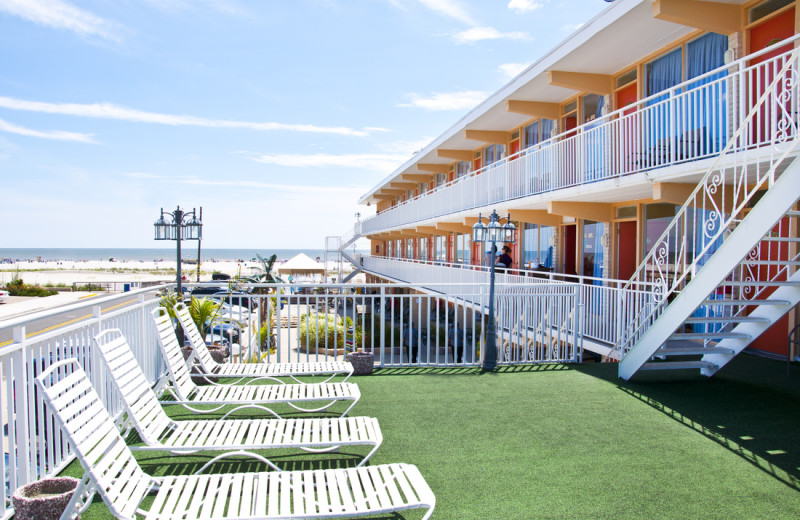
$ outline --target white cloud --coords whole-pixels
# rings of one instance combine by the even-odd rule
[[[487,98],[488,93],[481,91],[462,91],[464,92],[446,93],[435,93],[427,97],[423,97],[418,94],[413,93],[406,96],[411,100],[407,103],[399,104],[400,107],[411,107],[437,111],[448,110],[460,110],[471,109]]]
[[[561,26],[561,30],[568,33],[572,33],[580,28],[584,25],[584,23],[580,23],[578,24],[568,24]]]
[[[528,32],[501,32],[492,27],[475,27],[473,28],[458,32],[453,35],[453,39],[458,43],[474,43],[478,41],[486,40],[505,39],[523,41],[532,39]]]
[[[53,140],[68,141],[88,143],[97,143],[92,138],[92,134],[86,134],[64,131],[41,131],[30,129],[16,125],[0,119],[0,131],[30,137],[34,137]]]
[[[247,180],[212,180],[196,178],[185,178],[177,181],[184,184],[219,187],[238,187],[264,189],[306,194],[311,193],[326,194],[359,193],[359,190],[364,190],[369,189],[364,187],[342,186],[295,185],[270,183]]]
[[[81,104],[65,103],[50,103],[21,100],[0,96],[0,107],[11,109],[44,113],[126,121],[178,126],[196,126],[216,128],[238,128],[262,131],[278,130],[285,131],[335,134],[357,136],[366,136],[370,134],[370,130],[364,129],[360,130],[347,127],[330,127],[307,124],[290,124],[271,122],[249,122],[207,119],[193,116],[164,114],[142,111],[118,105],[107,103]]]
[[[63,0],[0,0],[0,10],[44,26],[68,30],[84,37],[98,37],[105,40],[117,42],[121,39],[119,35],[120,26],[77,7]]]
[[[236,16],[249,15],[248,11],[238,2],[234,0],[202,0],[198,1],[186,0],[146,0],[146,2],[163,11],[172,12],[191,10],[212,10],[223,14]]]
[[[150,173],[144,172],[130,172],[123,175],[133,178],[148,179],[155,179],[162,178],[162,176]]]
[[[478,25],[477,23],[456,0],[418,0],[424,5],[430,9],[440,13],[446,16],[469,25]]]
[[[527,68],[531,63],[506,63],[498,66],[498,69],[505,75],[509,78],[514,78]]]
[[[427,137],[413,141],[407,141],[401,140],[393,141],[379,145],[377,147],[386,152],[390,153],[407,154],[408,157],[420,151],[431,142],[434,138]]]
[[[387,173],[392,171],[409,158],[410,154],[366,153],[364,154],[317,154],[313,155],[303,154],[265,154],[251,155],[250,159],[260,163],[291,167],[335,167],[354,168]]]
[[[508,6],[509,9],[513,10],[518,13],[523,13],[532,11],[542,6],[542,4],[534,1],[535,0],[510,0]]]

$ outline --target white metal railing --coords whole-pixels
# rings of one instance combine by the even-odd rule
[[[0,322],[0,330],[13,330],[13,343],[0,349],[0,420],[3,426],[2,435],[5,456],[0,463],[0,474],[5,475],[2,491],[2,518],[8,518],[13,512],[10,507],[10,493],[19,486],[59,472],[72,460],[71,449],[57,427],[52,416],[43,406],[34,385],[34,377],[55,362],[69,358],[76,358],[92,380],[112,414],[122,409],[110,386],[104,385],[92,347],[92,338],[103,329],[120,328],[129,340],[135,355],[148,378],[153,382],[160,377],[162,365],[156,344],[157,338],[149,313],[156,305],[157,300],[144,298],[152,288],[94,300],[88,303],[70,305],[58,309]],[[92,314],[90,318],[52,331],[27,337],[26,329],[37,320],[55,316],[66,311],[85,312]],[[105,313],[101,312],[101,305],[121,307]],[[134,299],[131,303],[122,305],[125,301]]]
[[[717,156],[729,140],[730,129],[739,127],[765,85],[781,68],[790,52],[755,64],[751,62],[776,48],[770,47],[586,123],[567,133],[559,135],[384,211],[360,222],[360,234],[373,234],[467,210],[471,210],[506,201],[650,170],[670,165]],[[751,149],[778,140],[782,131],[776,112],[764,113],[762,130],[745,133],[736,140],[736,150]],[[798,35],[776,45],[785,45],[799,39]]]
[[[240,284],[244,294],[231,295],[227,302],[227,321],[243,324],[224,330],[232,353],[231,362],[310,362],[340,359],[354,349],[373,353],[378,366],[474,366],[480,361],[481,333],[487,324],[488,288],[483,284],[463,284],[458,291],[450,285],[450,293],[426,293],[416,284],[377,284],[357,286],[341,284]],[[150,382],[160,381],[164,371],[151,311],[163,301],[150,288],[73,305],[0,322],[0,330],[13,330],[13,343],[0,349],[0,417],[3,426],[2,437],[7,460],[0,461],[0,474],[6,475],[0,519],[11,517],[10,492],[23,484],[59,473],[72,459],[72,452],[35,390],[34,378],[55,362],[75,357],[86,371],[111,414],[119,417],[123,407],[92,348],[92,337],[109,328],[121,329]],[[578,362],[582,359],[581,292],[564,284],[499,284],[496,306],[500,363],[533,363]],[[30,337],[26,333],[39,320],[56,316],[69,310],[92,315],[85,320]],[[110,307],[107,312],[100,311],[103,305]]]
[[[758,191],[772,186],[776,178],[788,164],[800,140],[797,111],[800,106],[800,72],[798,68],[800,49],[782,57],[781,67],[770,67],[757,84],[763,87],[763,93],[753,90],[751,94],[759,96],[744,120],[711,167],[651,249],[632,277],[631,284],[647,281],[655,282],[658,295],[656,304],[639,310],[614,349],[611,359],[620,359],[628,353],[666,307],[668,300],[685,286],[726,238],[731,230],[743,220]],[[754,143],[770,142],[768,147],[753,147]]]
[[[540,285],[555,287],[566,285],[576,287],[582,304],[583,336],[612,345],[618,341],[624,325],[631,318],[628,309],[654,303],[655,299],[651,283],[643,282],[635,287],[622,288],[629,281],[598,278],[530,270],[510,269],[506,272],[496,272],[496,280],[510,290],[515,286]],[[426,287],[435,287],[446,294],[459,290],[464,283],[489,284],[489,267],[382,257],[364,256],[361,263],[364,269],[373,273],[393,279]]]

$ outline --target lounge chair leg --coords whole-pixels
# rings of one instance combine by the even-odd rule
[[[222,454],[210,460],[193,474],[196,475],[204,471],[204,470],[218,461],[233,456],[245,456],[253,458],[266,464],[277,471],[283,471],[272,462],[265,458],[257,454],[242,450],[231,452]]]

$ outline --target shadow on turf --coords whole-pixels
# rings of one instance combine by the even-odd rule
[[[796,421],[800,414],[800,370],[794,370],[792,375],[787,377],[785,362],[774,361],[750,355],[739,355],[712,378],[689,372],[651,373],[637,377],[630,381],[618,379],[615,364],[575,366],[578,370],[613,383],[623,392],[643,402],[667,416],[735,453],[763,471],[792,488],[800,491],[800,430]]]
[[[452,367],[420,366],[390,367],[376,368],[374,372],[368,376],[358,376],[362,377],[391,376],[447,375],[483,375],[513,373],[547,372],[573,370],[574,366],[570,365],[552,364],[528,364],[524,365],[499,365],[496,370],[489,372],[483,372],[480,366],[464,366]]]
[[[282,455],[266,454],[266,457],[284,471],[298,471],[354,468],[362,461],[362,455],[339,452],[327,456],[318,454],[286,454]],[[139,464],[146,473],[156,476],[170,476],[195,474],[211,457],[179,456],[179,457],[160,454],[144,458],[137,457]],[[249,457],[236,455],[219,461],[204,470],[202,474],[262,472],[275,471],[267,465]],[[313,457],[313,459],[304,460],[299,457]]]

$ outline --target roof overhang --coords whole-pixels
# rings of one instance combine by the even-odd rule
[[[419,173],[418,163],[428,165],[452,163],[454,153],[439,155],[437,149],[470,151],[480,146],[481,142],[468,137],[477,135],[467,130],[506,132],[528,121],[532,115],[509,110],[525,106],[509,101],[528,101],[542,103],[561,103],[575,95],[579,91],[551,83],[551,71],[598,75],[586,78],[595,79],[624,72],[625,68],[656,52],[672,42],[694,32],[697,28],[655,18],[652,0],[617,0],[566,39],[557,45],[515,78],[480,104],[359,199],[359,203],[377,202],[373,197],[386,184],[399,180],[404,175]],[[575,80],[576,76],[556,74],[562,86],[566,79]],[[718,3],[729,4],[742,4],[745,0],[729,0]]]

